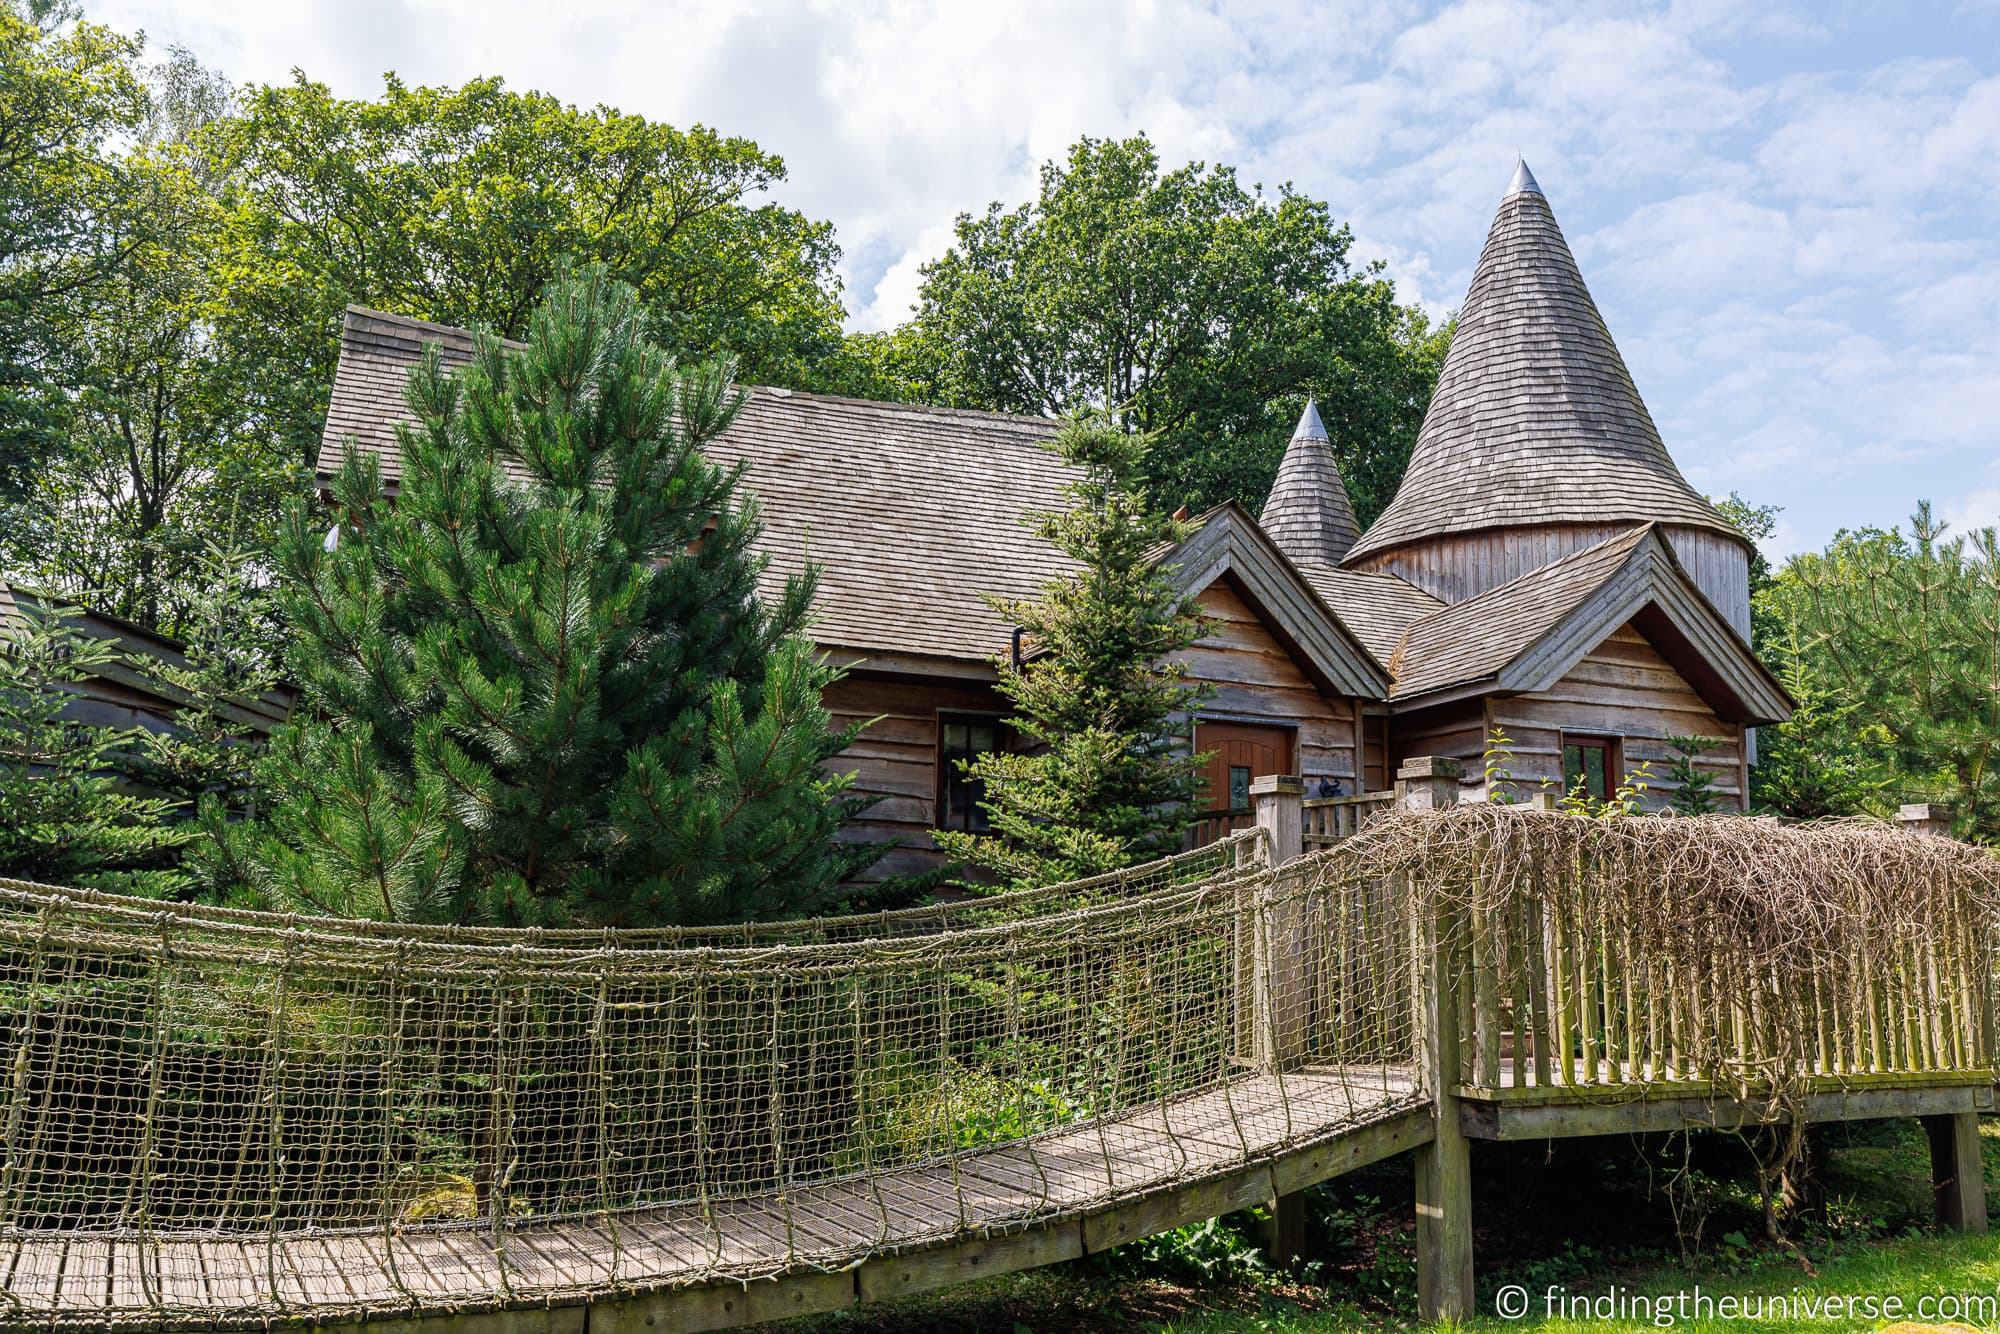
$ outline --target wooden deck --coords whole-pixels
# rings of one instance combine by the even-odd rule
[[[1004,1241],[1029,1264],[1113,1245],[1308,1185],[1313,1181],[1427,1139],[1431,1117],[1408,1068],[1372,1067],[1248,1076],[1198,1096],[928,1165],[717,1203],[707,1224],[699,1203],[517,1223],[496,1233],[480,1226],[408,1227],[392,1232],[108,1240],[87,1235],[17,1237],[0,1244],[0,1268],[15,1315],[39,1327],[246,1328],[363,1308],[388,1316],[489,1311],[505,1330],[521,1328],[518,1309],[620,1294],[655,1313],[663,1301],[678,1311],[658,1328],[709,1328],[695,1312],[725,1302],[730,1324],[742,1319],[746,1293],[763,1290],[783,1314],[856,1300],[859,1284],[909,1291],[996,1270],[993,1246]],[[1398,1128],[1343,1155],[1340,1140],[1390,1123]],[[981,1260],[940,1253],[969,1243],[989,1258]],[[838,1279],[831,1284],[788,1281],[800,1277]]]

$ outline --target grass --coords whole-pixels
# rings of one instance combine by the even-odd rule
[[[1676,1329],[1785,1331],[1865,1329],[2000,1328],[2000,1237],[1942,1236],[1929,1231],[1928,1156],[1914,1122],[1879,1122],[1826,1128],[1824,1208],[1792,1223],[1793,1251],[1764,1244],[1741,1148],[1727,1136],[1474,1147],[1480,1312],[1466,1330],[1642,1330],[1662,1327],[1632,1302],[1696,1290],[1716,1299],[1765,1300],[1766,1312],[1671,1321]],[[786,1334],[886,1334],[1146,1330],[1169,1334],[1333,1334],[1338,1331],[1416,1328],[1409,1162],[1400,1159],[1330,1183],[1312,1193],[1313,1250],[1323,1258],[1298,1276],[1271,1271],[1247,1243],[1247,1218],[1215,1223],[1101,1257],[788,1325]],[[1576,1298],[1627,1297],[1624,1318],[1552,1318],[1544,1308],[1550,1286]],[[1987,1304],[1948,1323],[1916,1323],[1920,1298],[1984,1298]],[[1989,1183],[2000,1182],[2000,1121],[1981,1126]],[[1496,1315],[1496,1296],[1511,1285],[1522,1290],[1528,1311],[1513,1321]],[[1893,1296],[1905,1307],[1843,1312],[1829,1300]],[[1817,1309],[1771,1313],[1773,1297]]]

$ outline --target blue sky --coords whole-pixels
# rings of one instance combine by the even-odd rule
[[[837,224],[853,326],[882,327],[906,315],[921,264],[944,247],[956,212],[1029,195],[1036,165],[1081,136],[1151,132],[1168,161],[1223,160],[1270,187],[1288,181],[1354,223],[1358,254],[1383,258],[1404,295],[1441,314],[1458,304],[1517,150],[1533,166],[1668,445],[1697,487],[1785,507],[1773,554],[1821,545],[1838,527],[1899,522],[1924,497],[1961,526],[2000,518],[2000,0],[1926,6],[1715,0],[1597,6],[1480,1],[1422,8],[1373,0],[1302,4],[1292,0],[900,3],[820,0],[570,0],[562,17],[522,0],[95,0],[91,16],[189,47],[239,81],[281,80],[294,66],[350,95],[371,95],[388,68],[415,82],[452,82],[487,72],[567,98],[747,135],[786,157],[792,176],[779,197]]]

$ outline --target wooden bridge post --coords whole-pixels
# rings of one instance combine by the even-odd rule
[[[1929,1142],[1934,1193],[1935,1221],[1942,1230],[1980,1234],[1989,1230],[1977,1112],[1970,1111],[1925,1116],[1921,1118]]]
[[[1943,803],[1916,803],[1900,805],[1896,820],[1902,828],[1915,832],[1947,837],[1952,836],[1953,818],[1949,806]]]
[[[1459,1101],[1454,1092],[1460,1080],[1461,1054],[1459,991],[1466,981],[1458,958],[1453,923],[1418,920],[1414,924],[1418,971],[1416,1031],[1420,1045],[1418,1078],[1432,1101],[1436,1121],[1433,1140],[1417,1150],[1416,1183],[1419,1313],[1425,1320],[1463,1320],[1473,1315],[1475,1302],[1469,1146],[1461,1125]],[[1406,810],[1446,809],[1458,804],[1462,765],[1444,756],[1406,759],[1397,772],[1397,806]]]
[[[1983,1234],[1989,1230],[1977,1112],[1960,1112],[1921,1117],[1930,1148],[1936,1224],[1944,1230]],[[1952,835],[1952,810],[1944,803],[1902,804],[1896,821],[1906,830],[1949,839]]]
[[[1256,991],[1259,1007],[1257,1025],[1263,1065],[1275,1071],[1302,1054],[1305,986],[1302,910],[1298,903],[1277,904],[1266,898]],[[1251,788],[1256,823],[1269,837],[1270,864],[1275,868],[1299,857],[1303,851],[1303,781],[1289,775],[1254,777]],[[1305,1243],[1304,1193],[1294,1192],[1267,1200],[1263,1230],[1266,1255],[1276,1264],[1289,1267],[1302,1260]]]

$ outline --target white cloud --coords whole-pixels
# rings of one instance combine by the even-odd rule
[[[1358,257],[1383,257],[1404,294],[1438,313],[1458,305],[1516,150],[1532,162],[1668,442],[1696,485],[1788,505],[1785,532],[1812,546],[1841,524],[1893,521],[1920,495],[1983,495],[2000,378],[2000,79],[1990,7],[1926,15],[1753,0],[1455,1],[1412,11],[1389,0],[1117,0],[990,3],[905,0],[595,0],[560,11],[518,0],[98,0],[93,16],[188,45],[238,79],[281,80],[295,63],[349,95],[372,95],[388,67],[417,82],[455,82],[486,71],[563,97],[750,136],[789,162],[781,199],[837,224],[855,327],[881,327],[905,317],[923,264],[948,243],[955,214],[1030,195],[1038,165],[1081,136],[1151,132],[1169,164],[1194,157],[1231,162],[1269,188],[1289,180],[1354,223]]]

